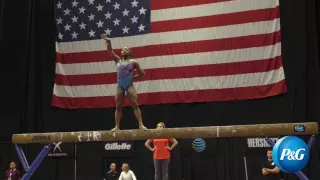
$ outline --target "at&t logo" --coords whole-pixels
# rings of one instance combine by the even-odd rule
[[[192,145],[193,149],[197,152],[202,152],[206,149],[206,145],[205,141],[201,138],[197,138],[193,140]]]
[[[304,168],[308,162],[309,158],[309,150],[307,144],[301,139],[297,137],[293,136],[287,136],[282,138],[274,145],[272,153],[273,159],[274,162],[279,169],[285,172],[290,173],[298,172]]]

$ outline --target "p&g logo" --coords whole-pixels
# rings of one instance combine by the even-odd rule
[[[297,172],[301,170],[307,165],[309,158],[309,150],[307,144],[301,139],[297,137],[293,136],[287,136],[282,138],[274,145],[272,153],[273,159],[274,162],[279,169],[283,171],[288,173],[292,173]]]
[[[284,160],[286,157],[288,161],[289,160],[303,160],[305,155],[304,152],[307,150],[303,148],[300,148],[302,149],[298,149],[295,153],[295,151],[291,151],[290,149],[283,149],[280,159],[280,160]]]

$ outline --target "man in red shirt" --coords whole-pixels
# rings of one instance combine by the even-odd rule
[[[146,141],[145,145],[149,150],[154,152],[153,155],[155,170],[155,180],[168,180],[168,169],[170,158],[170,151],[174,149],[174,148],[178,143],[176,139],[172,138],[173,139],[154,139],[152,140],[150,139]],[[161,122],[157,124],[157,129],[161,130],[161,129],[165,128],[165,124]],[[154,148],[153,148],[149,145],[153,143]],[[171,148],[170,146],[170,141],[172,144]]]
[[[10,161],[10,167],[7,171],[6,169],[5,176],[5,180],[19,180],[21,179],[20,175],[20,171],[17,169],[16,168],[16,164],[13,160],[11,163]]]

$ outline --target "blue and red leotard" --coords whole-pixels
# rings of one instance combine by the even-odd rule
[[[118,64],[117,62],[117,73],[118,83],[123,91],[125,92],[130,84],[132,83],[133,79],[132,73],[134,70],[135,69],[134,60],[130,60],[126,61],[122,60],[119,60]]]

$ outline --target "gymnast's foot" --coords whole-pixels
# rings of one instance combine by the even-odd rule
[[[110,130],[113,131],[120,130],[119,126],[116,126],[112,129]]]
[[[147,128],[142,124],[140,124],[139,127],[139,129],[145,130],[149,129]]]

